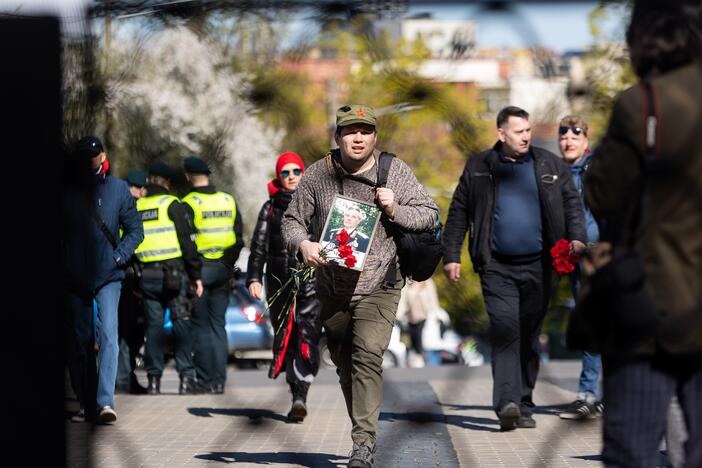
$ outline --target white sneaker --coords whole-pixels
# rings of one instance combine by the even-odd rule
[[[106,424],[116,422],[117,418],[116,412],[109,406],[103,406],[99,412],[98,419],[101,424]]]

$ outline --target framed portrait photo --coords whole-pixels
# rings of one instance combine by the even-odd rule
[[[380,218],[381,212],[377,206],[337,194],[333,200],[331,209],[327,218],[320,241],[321,251],[329,262],[344,268],[362,271],[367,256]]]

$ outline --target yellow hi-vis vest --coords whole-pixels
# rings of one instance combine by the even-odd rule
[[[197,233],[195,241],[199,253],[207,259],[217,259],[223,257],[224,250],[235,245],[237,240],[234,230],[234,224],[236,216],[236,203],[232,196],[223,192],[217,192],[213,194],[206,194],[198,192],[191,192],[183,198],[183,202],[187,203],[192,209],[194,213],[194,223]]]
[[[178,201],[177,197],[165,194],[142,197],[136,201],[136,206],[142,220],[144,229],[144,240],[137,248],[135,253],[139,261],[145,263],[168,260],[181,257],[182,253],[173,221],[168,216],[168,208],[173,202]]]

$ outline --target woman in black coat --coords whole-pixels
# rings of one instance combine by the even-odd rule
[[[293,403],[287,418],[294,421],[302,421],[307,414],[306,401],[308,389],[319,368],[319,357],[318,344],[321,327],[319,312],[320,308],[314,292],[314,280],[302,285],[296,297],[296,306],[288,310],[283,308],[290,293],[285,290],[273,304],[269,304],[271,320],[275,331],[275,338],[273,348],[274,357],[269,370],[269,377],[274,379],[284,370],[291,390]],[[254,298],[261,299],[265,266],[266,297],[271,298],[291,276],[291,270],[303,267],[294,254],[287,251],[281,236],[281,224],[283,215],[304,172],[304,164],[295,152],[285,152],[279,156],[276,165],[277,178],[268,183],[270,199],[262,206],[252,239],[247,271],[247,285],[250,293]]]

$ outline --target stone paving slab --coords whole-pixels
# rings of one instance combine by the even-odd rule
[[[289,408],[290,395],[283,379],[268,380],[264,371],[238,371],[231,368],[225,395],[177,396],[177,374],[169,367],[162,381],[163,394],[159,396],[116,395],[116,408],[119,419],[115,425],[94,427],[67,422],[68,466],[131,467],[216,466],[336,467],[346,465],[350,448],[350,427],[344,402],[333,371],[322,370],[309,395],[310,414],[303,424],[288,423],[285,416]],[[385,396],[380,416],[377,467],[436,467],[600,466],[600,424],[598,420],[584,424],[560,420],[554,412],[573,399],[574,393],[567,388],[579,369],[576,364],[554,364],[544,366],[536,391],[538,429],[500,433],[491,404],[492,385],[489,366],[477,368],[392,369],[385,374]],[[76,402],[69,402],[67,410],[76,409]]]

